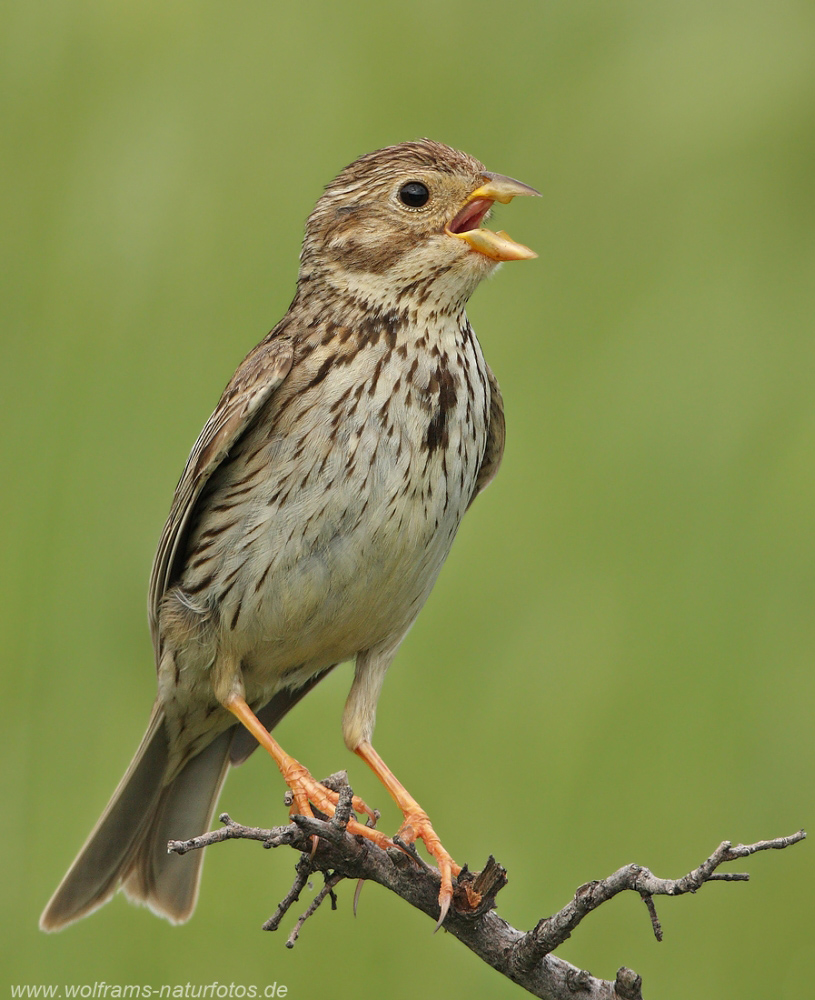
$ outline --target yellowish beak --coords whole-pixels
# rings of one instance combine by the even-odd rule
[[[512,240],[505,231],[494,232],[480,227],[480,223],[495,200],[505,205],[518,196],[540,196],[540,192],[529,186],[504,175],[484,172],[486,182],[471,193],[466,200],[461,210],[446,229],[447,234],[464,240],[475,250],[494,260],[501,261],[533,259],[538,256],[533,250]]]
[[[504,175],[485,172],[484,176],[488,182],[478,188],[469,196],[468,201],[481,197],[507,204],[516,196],[541,196],[540,192],[530,186]]]

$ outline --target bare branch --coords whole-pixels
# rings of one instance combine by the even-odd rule
[[[295,866],[296,878],[291,888],[283,900],[279,903],[275,912],[262,926],[262,930],[273,931],[277,930],[282,919],[291,907],[299,898],[300,894],[305,887],[312,872],[311,859],[310,855],[303,853]]]
[[[517,960],[523,968],[529,967],[563,943],[587,914],[623,891],[630,890],[638,892],[646,902],[657,941],[662,939],[662,932],[653,901],[655,895],[675,896],[697,891],[707,881],[748,881],[749,875],[741,873],[719,873],[715,871],[721,864],[748,856],[759,851],[785,848],[804,839],[807,834],[802,830],[791,836],[749,845],[733,845],[725,840],[699,867],[678,879],[665,879],[654,876],[649,869],[635,864],[625,866],[603,880],[590,882],[578,888],[572,901],[556,914],[539,922],[536,927],[525,935],[517,947]]]
[[[185,841],[169,841],[168,846],[168,853],[182,854],[231,839],[249,839],[263,842],[265,847],[274,847],[294,844],[294,840],[299,840],[298,831],[290,825],[266,829],[245,826],[235,823],[226,812],[219,815],[219,821],[226,825],[222,828]]]
[[[525,933],[512,927],[495,913],[495,897],[507,882],[505,871],[491,856],[481,873],[462,870],[455,883],[453,904],[443,927],[490,965],[535,996],[551,1000],[642,1000],[640,976],[628,968],[620,968],[614,981],[598,979],[551,954],[591,911],[625,890],[639,893],[647,907],[654,935],[661,941],[662,931],[654,903],[654,896],[676,896],[696,891],[709,881],[747,881],[748,874],[718,872],[720,866],[761,851],[784,849],[805,839],[804,830],[790,836],[746,845],[724,842],[698,867],[678,879],[657,878],[648,868],[634,864],[626,865],[604,879],[583,884],[569,903]],[[288,826],[263,829],[235,824],[226,813],[220,817],[224,827],[188,841],[170,841],[167,850],[181,854],[230,839],[257,839],[267,848],[289,846],[301,852],[293,886],[263,929],[274,930],[301,893],[313,871],[326,877],[325,885],[296,923],[286,943],[292,948],[305,922],[328,896],[335,906],[334,887],[344,879],[376,881],[436,921],[439,915],[438,896],[440,881],[438,871],[425,863],[416,852],[395,847],[384,851],[365,838],[349,835],[345,829],[351,813],[352,790],[339,781],[340,800],[333,819],[294,816]]]
[[[336,897],[333,892],[334,887],[344,878],[340,875],[335,875],[327,879],[324,886],[316,896],[308,908],[298,919],[286,942],[286,948],[293,948],[298,937],[301,929],[306,920],[315,913],[325,898],[330,894],[332,901],[332,909],[336,909]]]

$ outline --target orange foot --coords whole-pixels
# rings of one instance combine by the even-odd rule
[[[461,873],[461,866],[456,863],[444,847],[432,826],[426,812],[417,806],[405,814],[405,819],[396,836],[394,841],[412,844],[419,838],[423,841],[428,852],[437,863],[441,879],[439,898],[440,915],[435,929],[442,926],[449,910],[453,895],[452,876]]]
[[[385,786],[402,811],[405,818],[395,839],[411,845],[419,838],[423,841],[428,852],[434,859],[438,865],[441,881],[439,896],[440,915],[436,926],[437,930],[443,923],[449,911],[453,896],[452,877],[461,873],[461,866],[457,864],[443,846],[426,813],[393,774],[369,742],[362,742],[354,751],[369,765]]]
[[[462,871],[446,850],[434,830],[426,813],[409,794],[368,742],[362,742],[354,751],[366,761],[388,790],[403,813],[405,819],[396,837],[405,845],[413,845],[418,838],[423,841],[427,850],[438,864],[441,882],[439,894],[440,913],[436,929],[442,925],[449,911],[453,896],[452,878]],[[254,735],[258,742],[272,755],[293,795],[292,814],[313,816],[312,805],[326,815],[333,816],[340,795],[314,779],[307,769],[280,747],[241,696],[233,694],[225,702],[225,707]],[[379,831],[351,819],[346,827],[349,833],[365,837],[384,849],[397,846],[392,840]],[[351,803],[354,812],[367,815],[375,822],[378,817],[362,800],[354,796]]]
[[[286,755],[285,764],[280,766],[284,779],[292,793],[293,800],[290,810],[290,815],[314,816],[313,807],[327,816],[333,816],[339,800],[339,794],[313,778],[309,771],[294,758]],[[395,846],[393,841],[380,831],[374,829],[372,825],[364,825],[352,818],[348,821],[346,829],[349,833],[362,835],[384,849]],[[358,796],[354,795],[352,799],[352,809],[357,815],[366,814],[374,825],[378,819],[380,814],[373,810]]]
[[[290,814],[314,817],[312,806],[328,816],[333,816],[339,799],[339,794],[316,780],[304,766],[283,750],[257,718],[243,698],[234,694],[225,706],[255,737],[258,741],[274,758],[293,797]],[[347,832],[365,837],[384,849],[395,846],[393,841],[381,832],[363,824],[352,818],[347,825]],[[368,815],[374,824],[379,815],[361,799],[355,795],[352,800],[352,808],[355,813]]]

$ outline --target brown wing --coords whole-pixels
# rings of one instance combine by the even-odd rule
[[[476,481],[476,486],[472,500],[490,483],[496,474],[500,465],[503,454],[505,441],[505,421],[502,395],[497,380],[488,365],[487,372],[490,391],[490,403],[489,424],[486,447]]]
[[[152,569],[149,591],[148,607],[151,632],[157,657],[159,652],[158,616],[161,599],[175,577],[177,560],[182,556],[186,535],[197,500],[205,484],[227,455],[230,449],[249,427],[263,405],[288,374],[293,361],[293,345],[290,338],[282,334],[284,324],[280,325],[246,357],[233,376],[193,447],[175,492],[171,510],[161,536]]]

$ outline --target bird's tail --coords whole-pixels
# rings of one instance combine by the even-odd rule
[[[121,884],[127,896],[173,922],[182,922],[190,916],[195,906],[204,851],[194,851],[182,856],[167,854],[167,840],[192,838],[207,829],[229,764],[229,754],[233,731],[227,730],[184,766],[174,778],[166,782],[169,759],[164,711],[157,703],[140,747],[102,816],[42,914],[40,928],[53,932],[84,916],[106,902]]]

